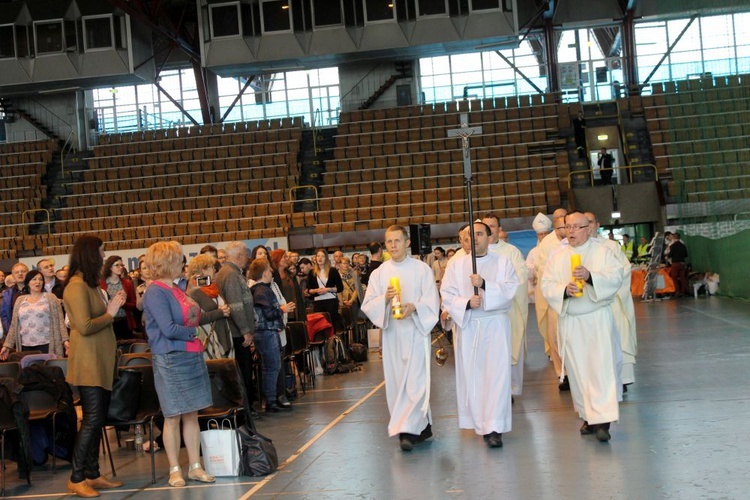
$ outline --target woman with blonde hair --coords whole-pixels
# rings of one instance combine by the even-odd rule
[[[213,318],[208,315],[202,315],[199,305],[174,284],[174,280],[183,274],[183,255],[181,245],[174,241],[156,243],[147,250],[145,259],[152,281],[143,298],[146,332],[151,350],[155,385],[162,412],[165,418],[163,440],[169,464],[169,485],[175,487],[186,486],[179,462],[180,436],[180,422],[182,422],[182,435],[189,458],[188,479],[208,483],[214,482],[215,478],[205,472],[200,462],[200,430],[198,420],[198,411],[213,405],[208,372],[203,356],[203,345],[196,335],[196,327],[203,322],[210,322]]]
[[[343,283],[340,275],[336,268],[332,267],[327,252],[324,248],[320,248],[315,251],[313,262],[313,268],[308,275],[307,286],[307,292],[313,299],[314,312],[328,312],[334,329],[338,329],[341,324],[339,316],[339,302],[337,294],[343,292]]]
[[[206,359],[212,359],[234,357],[233,343],[227,319],[225,318],[224,311],[228,311],[229,307],[219,293],[218,287],[214,281],[216,270],[216,259],[209,253],[203,253],[194,257],[188,264],[188,284],[187,293],[200,307],[205,314],[212,314],[215,319],[211,323],[202,324],[199,328],[198,333],[204,346]]]

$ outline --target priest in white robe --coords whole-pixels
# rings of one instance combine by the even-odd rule
[[[579,211],[565,217],[568,245],[563,246],[551,255],[545,268],[541,283],[541,290],[550,307],[558,314],[558,325],[561,343],[563,371],[569,378],[571,393],[575,409],[584,422],[580,430],[581,434],[595,433],[598,440],[608,442],[610,423],[619,419],[619,372],[621,360],[619,341],[612,311],[612,304],[623,280],[623,268],[611,250],[589,237],[589,219]],[[579,254],[582,264],[572,269],[571,254]],[[582,281],[583,287],[579,287],[576,281]],[[583,295],[575,296],[581,290]]]
[[[516,272],[519,283],[509,315],[512,335],[511,350],[512,359],[511,374],[511,394],[517,396],[522,394],[524,374],[524,365],[526,350],[526,329],[529,309],[528,302],[528,272],[525,261],[519,249],[513,245],[501,239],[498,234],[501,230],[500,220],[496,214],[487,214],[481,219],[490,229],[489,245],[488,250],[492,253],[504,256],[510,260]]]
[[[557,320],[557,314],[554,309],[550,308],[540,288],[536,289],[535,306],[538,326],[540,334],[545,341],[545,351],[549,356],[554,368],[557,377],[561,377],[562,366],[558,343]],[[558,209],[553,214],[553,231],[542,239],[538,245],[535,255],[535,269],[538,284],[541,280],[549,256],[561,246],[566,235],[564,218],[567,212],[563,209]],[[568,390],[568,382],[564,380],[560,383],[559,390]]]
[[[622,364],[620,372],[623,389],[628,385],[635,382],[634,366],[636,361],[637,351],[637,336],[634,304],[631,292],[631,277],[632,265],[616,241],[598,236],[598,230],[600,226],[595,214],[591,212],[585,213],[590,222],[590,237],[595,239],[609,248],[618,259],[623,267],[623,282],[617,293],[612,305],[622,353]]]
[[[367,289],[361,308],[373,324],[382,330],[382,353],[387,402],[390,414],[388,429],[389,437],[399,435],[401,449],[409,452],[415,444],[432,436],[431,425],[430,399],[431,333],[439,318],[439,297],[431,268],[419,260],[409,257],[410,241],[406,229],[401,226],[391,226],[385,233],[385,246],[391,256],[370,275]],[[398,292],[391,283],[391,278],[398,278],[403,319],[394,319],[392,315],[392,301]]]
[[[456,384],[459,427],[463,429],[473,429],[477,434],[482,435],[490,447],[502,447],[502,433],[510,431],[512,427],[511,408],[511,326],[508,314],[519,284],[516,272],[510,260],[505,257],[488,251],[490,230],[483,222],[473,223],[475,242],[477,273],[473,275],[471,255],[455,258],[449,262],[441,286],[442,305],[449,313],[457,328],[454,344],[456,363]],[[475,285],[479,289],[476,295],[474,289]]]

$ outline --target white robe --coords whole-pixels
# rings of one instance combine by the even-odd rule
[[[558,343],[557,322],[557,314],[554,309],[550,308],[541,290],[541,287],[537,286],[535,300],[535,307],[539,331],[545,343],[545,352],[550,357],[557,376],[560,377],[562,372],[562,365]],[[552,232],[543,238],[541,242],[536,246],[537,250],[535,254],[535,269],[537,277],[537,285],[541,282],[546,264],[551,255],[563,245],[562,241]]]
[[[388,429],[389,436],[406,433],[419,435],[431,420],[429,404],[430,384],[430,371],[432,355],[430,333],[439,320],[439,299],[432,269],[421,261],[407,257],[402,262],[386,261],[373,272],[370,278],[361,309],[373,323],[382,330],[382,350],[387,402],[390,414]],[[416,312],[401,320],[392,319],[390,303],[384,299],[391,277],[399,277],[402,304],[413,303],[416,307]]]
[[[494,432],[503,433],[511,430],[511,337],[509,313],[519,284],[516,272],[509,259],[489,252],[485,257],[477,258],[477,273],[485,279],[485,290],[480,289],[482,303],[480,308],[466,310],[467,304],[475,292],[469,278],[472,273],[471,255],[455,258],[449,263],[440,286],[443,305],[455,323],[457,331],[453,341],[456,359],[456,380],[459,428],[472,429],[481,436]]]
[[[619,374],[621,359],[619,341],[611,306],[623,280],[623,267],[610,249],[595,240],[590,240],[578,247],[564,246],[550,256],[541,281],[541,290],[549,305],[559,316],[558,326],[561,340],[561,348],[564,373],[568,374],[574,407],[580,417],[590,424],[613,422],[619,419],[618,402],[621,398],[621,385]],[[590,273],[593,285],[586,283],[582,297],[564,298],[565,289],[571,281],[572,271],[569,257],[572,253],[580,254],[582,264]]]
[[[631,292],[631,276],[632,266],[617,242],[604,238],[599,237],[595,239],[608,247],[619,260],[624,270],[623,282],[612,304],[613,312],[620,340],[623,361],[620,373],[623,384],[630,384],[635,382],[634,367],[637,354],[637,336],[634,304]]]
[[[504,256],[510,260],[516,272],[519,284],[513,300],[513,305],[509,313],[511,325],[512,339],[511,395],[521,395],[523,386],[524,362],[526,351],[526,329],[528,317],[528,272],[526,264],[518,247],[501,240],[497,243],[489,245],[489,251]]]

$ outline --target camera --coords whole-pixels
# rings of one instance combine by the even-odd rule
[[[196,286],[201,287],[209,286],[211,284],[211,280],[210,276],[200,276],[195,278],[195,282]]]

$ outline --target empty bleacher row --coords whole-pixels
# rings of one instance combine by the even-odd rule
[[[750,146],[746,138],[750,135],[750,75],[738,75],[729,77],[704,78],[652,85],[652,96],[643,96],[643,106],[651,138],[656,164],[660,177],[668,179],[669,194],[674,197],[676,202],[699,202],[746,198],[750,197]]]
[[[567,189],[568,161],[565,140],[559,137],[559,128],[570,125],[568,108],[554,103],[551,95],[504,99],[490,99],[388,109],[356,111],[342,114],[332,160],[327,161],[319,196],[319,210],[315,218],[318,232],[330,232],[349,227],[352,217],[360,229],[381,227],[396,217],[407,219],[411,222],[436,223],[459,222],[465,219],[464,198],[463,156],[461,139],[447,137],[448,131],[461,127],[461,113],[468,113],[470,126],[482,126],[482,134],[470,138],[474,180],[482,191],[477,200],[477,209],[497,211],[503,217],[533,216],[536,212],[560,205],[562,190]]]
[[[41,209],[42,200],[46,195],[46,189],[42,184],[42,178],[45,174],[49,163],[54,153],[59,147],[56,141],[50,140],[22,142],[0,144],[0,258],[12,258],[17,255],[15,239],[25,231],[24,220],[24,212],[28,213],[27,220],[33,220],[35,210]]]
[[[302,117],[289,117],[283,118],[242,122],[238,122],[204,125],[199,125],[187,127],[162,129],[100,135],[98,139],[98,145],[116,144],[139,143],[169,139],[192,137],[218,136],[226,134],[287,129],[301,129],[303,125]]]
[[[95,147],[95,154],[99,157],[115,156],[128,154],[151,153],[169,152],[193,150],[202,150],[209,147],[215,148],[219,147],[240,146],[288,141],[299,141],[301,134],[301,128],[296,129],[284,129],[248,132],[230,132],[220,135],[189,137],[181,137],[158,139],[151,139],[141,142],[133,142],[108,145],[100,145]]]
[[[83,180],[68,185],[69,194],[61,196],[64,207],[56,211],[60,219],[54,223],[54,233],[42,238],[44,246],[57,252],[67,252],[79,234],[92,231],[105,234],[114,247],[137,248],[157,239],[177,238],[183,241],[211,241],[219,237],[248,239],[248,234],[276,235],[285,233],[290,209],[285,203],[288,189],[297,184],[300,129],[259,130],[257,123],[253,127],[246,124],[200,127],[200,134],[194,137],[180,130],[175,132],[159,131],[108,138],[95,148],[95,156],[89,160],[91,169],[80,171]],[[266,122],[278,126],[300,126],[301,118]],[[248,144],[236,144],[237,139],[259,141]],[[227,141],[218,133],[228,135]]]

